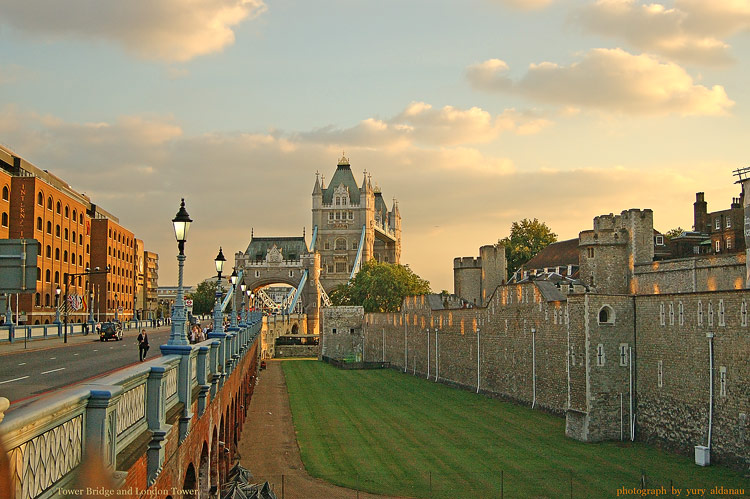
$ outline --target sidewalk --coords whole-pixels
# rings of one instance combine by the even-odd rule
[[[337,486],[325,481],[311,477],[304,469],[295,435],[285,380],[280,362],[291,362],[295,360],[267,360],[267,369],[260,371],[247,414],[247,418],[238,446],[241,465],[251,471],[255,482],[269,481],[278,499],[291,499],[328,498],[332,499],[355,498],[379,498],[383,497]]]
[[[7,339],[0,341],[0,357],[23,352],[47,350],[52,349],[89,342],[95,341],[99,338],[95,332],[91,332],[87,335],[80,333],[68,334],[67,343],[64,343],[64,336],[51,335],[46,338],[34,338],[25,342],[23,337],[19,338],[17,336],[11,344]],[[154,328],[146,327],[147,332],[158,331],[171,327],[167,325]],[[130,331],[138,331],[134,327]]]

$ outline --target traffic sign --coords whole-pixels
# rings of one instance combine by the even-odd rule
[[[31,239],[6,239],[0,241],[0,293],[33,293],[36,289],[37,271],[38,241]]]
[[[185,302],[186,307],[191,308],[193,307],[193,300],[191,299],[186,299]]]

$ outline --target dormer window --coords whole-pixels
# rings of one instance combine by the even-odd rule
[[[335,200],[336,205],[339,206],[341,205],[341,199],[340,197],[336,197]]]

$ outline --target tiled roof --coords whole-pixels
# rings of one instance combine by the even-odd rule
[[[525,270],[540,269],[556,267],[565,267],[569,265],[579,266],[579,261],[578,238],[553,243],[548,246],[522,266]]]
[[[323,204],[332,204],[334,192],[341,184],[348,188],[349,195],[351,204],[356,205],[360,204],[360,191],[352,172],[349,163],[339,164],[336,171],[325,189],[323,189]]]

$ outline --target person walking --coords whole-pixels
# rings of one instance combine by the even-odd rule
[[[140,334],[138,335],[137,339],[139,347],[139,360],[141,361],[145,360],[146,355],[149,348],[148,337],[145,329],[142,329]]]

